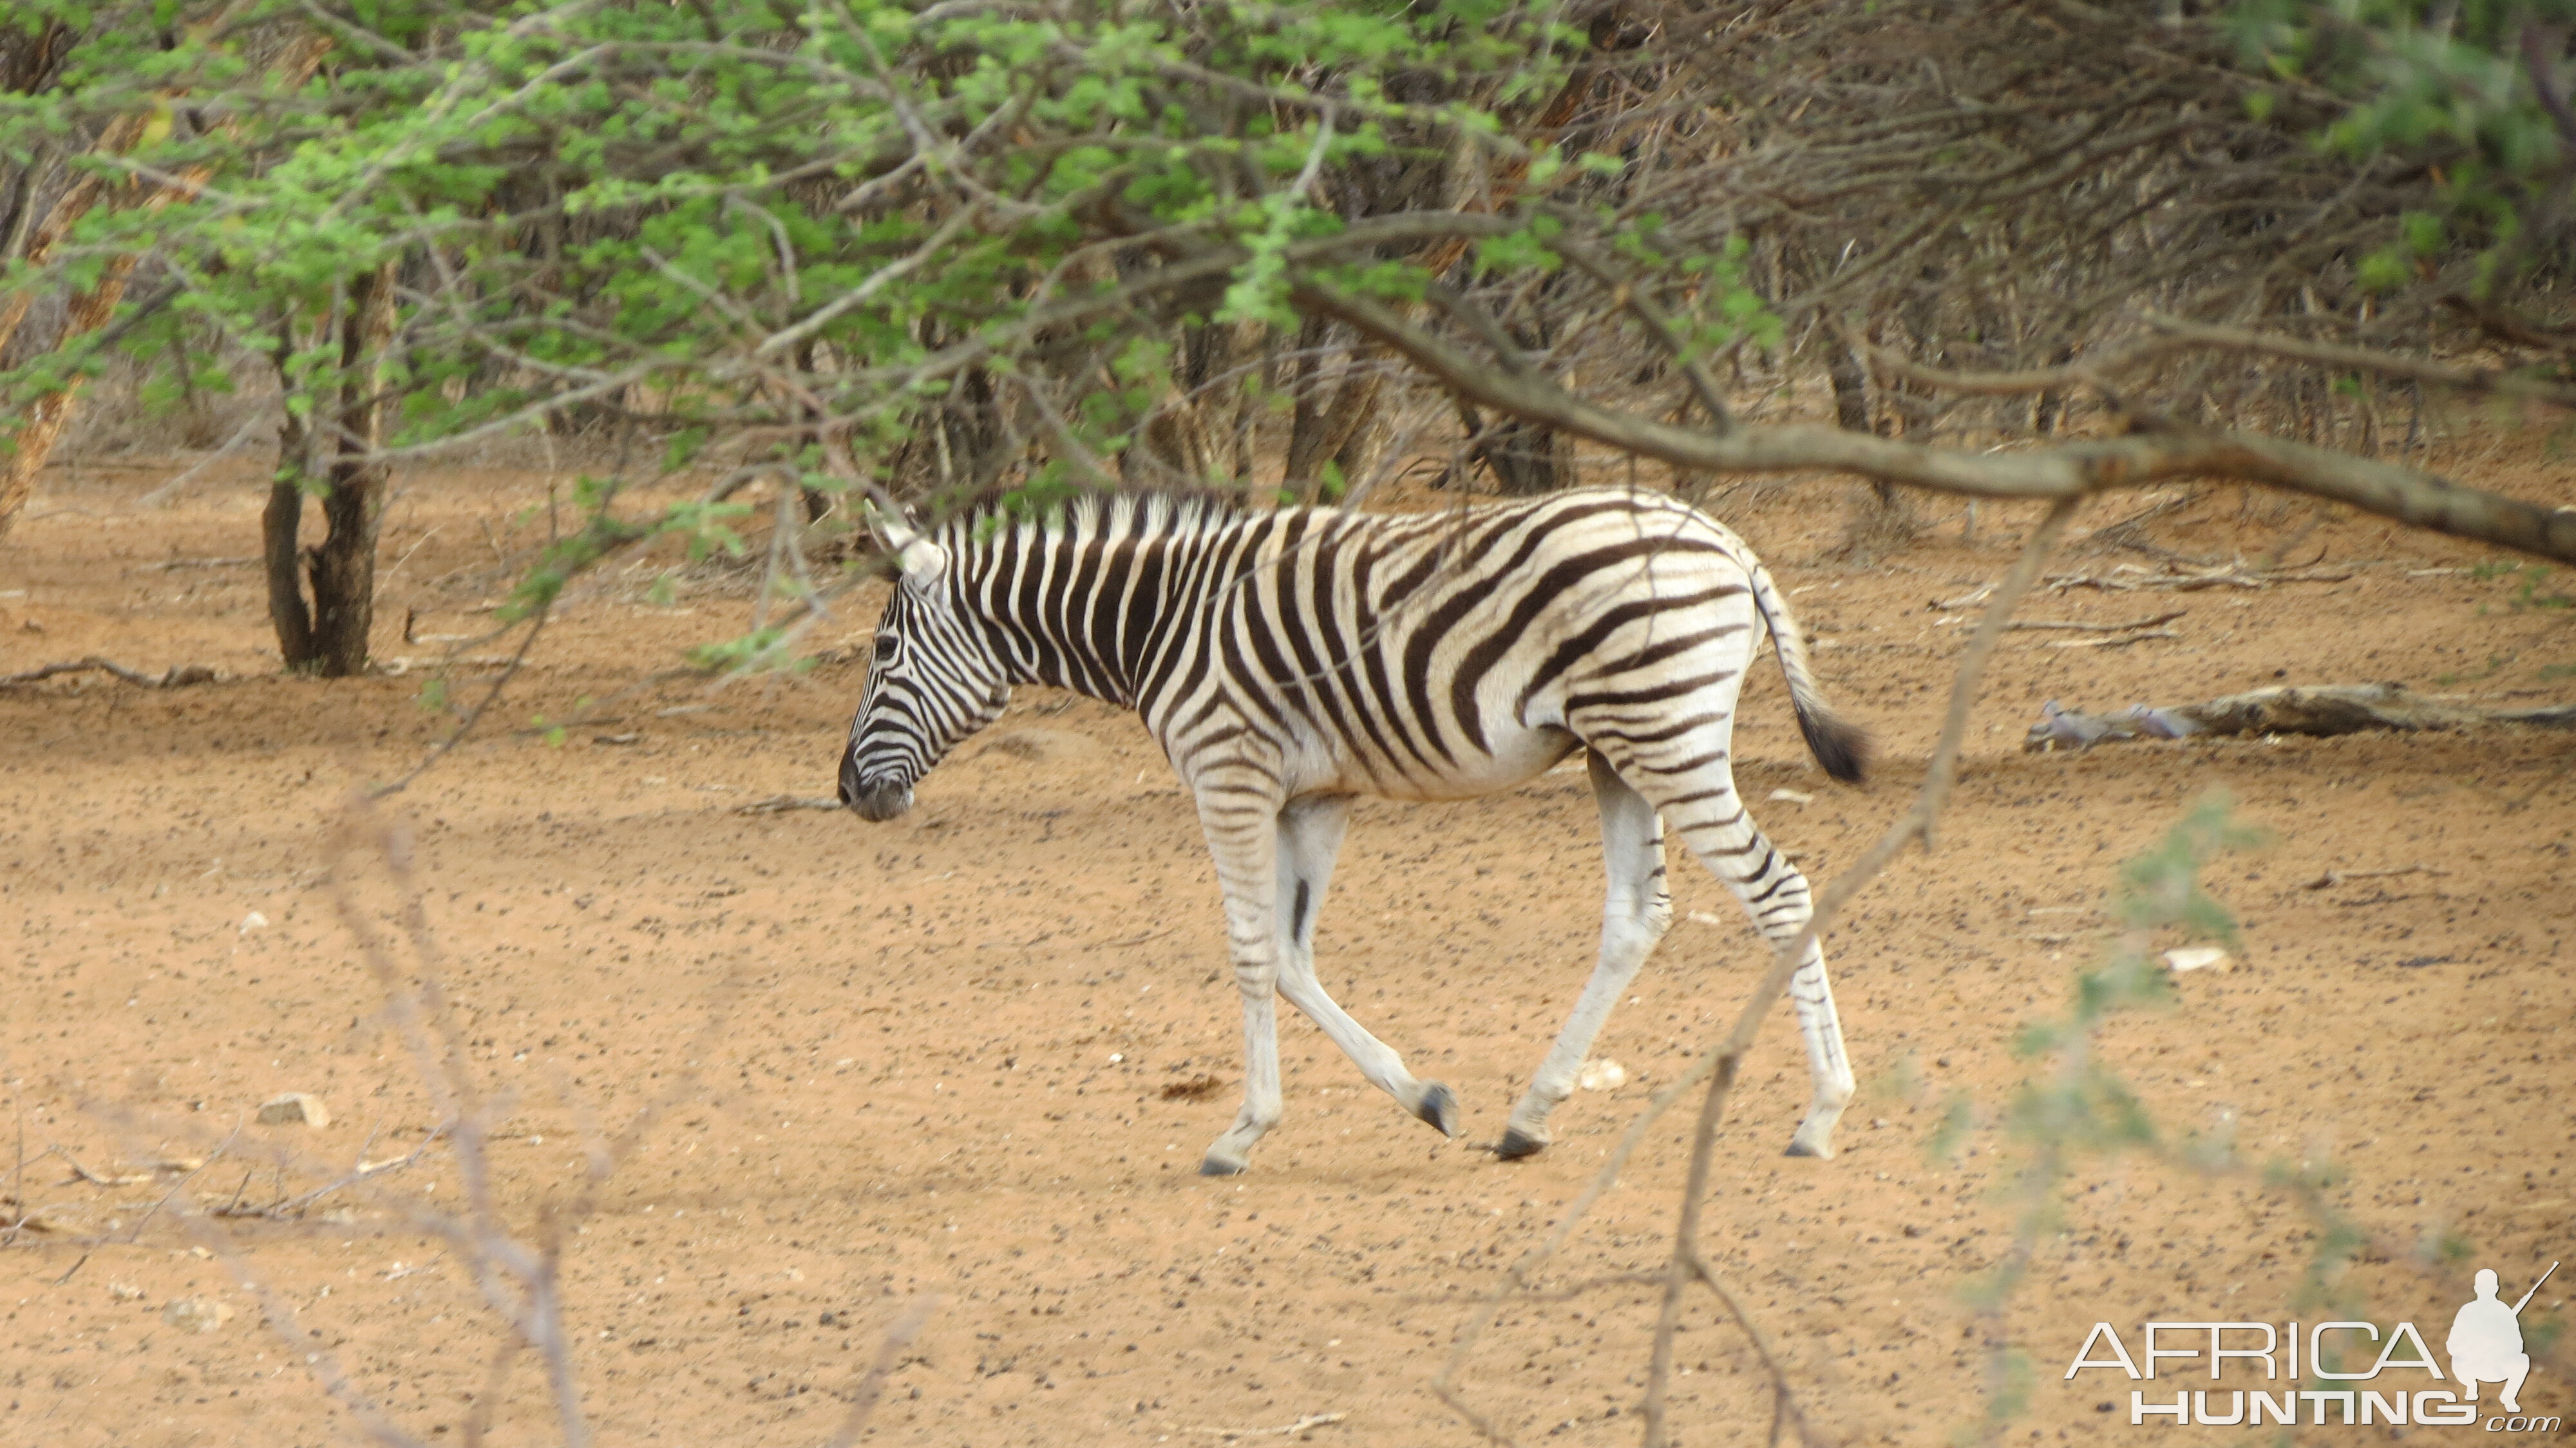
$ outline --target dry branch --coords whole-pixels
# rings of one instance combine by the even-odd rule
[[[2099,638],[2053,642],[2047,647],[2063,649],[2122,647],[2145,641],[2178,639],[2182,636],[2176,631],[2163,629],[2152,629],[2142,631],[2122,633]]]
[[[1452,390],[1477,402],[1636,455],[1688,470],[1740,472],[1829,471],[1971,497],[2061,499],[2185,478],[2214,478],[2254,483],[2346,504],[2414,526],[2576,564],[2576,512],[2560,512],[2402,467],[2275,438],[2187,426],[2158,419],[2135,419],[2127,436],[2033,447],[2018,452],[1978,453],[1813,425],[1741,426],[1724,433],[1688,428],[1593,403],[1538,375],[1479,360],[1372,298],[1343,293],[1308,280],[1293,293],[1299,304],[1339,318],[1401,352]]]
[[[2363,732],[2452,730],[2507,723],[2576,729],[2576,704],[2495,711],[2421,696],[2394,682],[2369,685],[2281,686],[2189,704],[2159,707],[2138,704],[2119,714],[2097,715],[2064,709],[2051,699],[2025,735],[2025,752],[2084,749],[2100,743],[2146,739],[2287,734],[2324,737]]]
[[[2346,581],[2352,577],[2352,571],[2310,567],[2288,570],[2248,569],[2241,561],[2216,567],[2153,573],[2133,565],[2121,565],[2105,575],[2079,574],[2053,575],[2048,581],[2051,592],[2084,587],[2108,592],[2159,589],[2188,592],[2224,587],[2251,590],[2287,583],[2325,583]]]
[[[2322,343],[2239,328],[2194,323],[2151,311],[2144,320],[2158,331],[2185,343],[2314,363],[2338,369],[2366,371],[2451,387],[2474,394],[2490,394],[2542,401],[2560,407],[2576,407],[2576,388],[2553,380],[2506,371],[2473,369],[2371,349]]]
[[[79,660],[49,664],[25,671],[0,676],[0,688],[20,687],[58,676],[86,672],[105,672],[138,687],[164,689],[214,682],[219,677],[212,667],[201,665],[174,665],[158,677],[116,663],[101,656],[92,655]]]
[[[2006,625],[2007,630],[2028,631],[2061,630],[2116,634],[2152,629],[2184,616],[2186,609],[2176,609],[2158,615],[2117,624],[2096,624],[2077,621],[2033,620],[2013,620]],[[2160,636],[2171,637],[2170,632]]]
[[[847,808],[839,799],[825,797],[809,797],[781,794],[735,807],[734,813],[746,815],[770,814],[804,810],[838,811]]]
[[[2418,864],[2384,869],[2346,871],[2330,870],[2313,880],[2303,882],[2300,888],[2313,891],[2334,888],[2350,881],[2401,877],[2419,873],[2436,876],[2446,875],[2450,872]]]
[[[1248,1428],[1184,1427],[1177,1431],[1193,1435],[1212,1436],[1229,1441],[1244,1438],[1299,1435],[1314,1428],[1344,1421],[1347,1414],[1338,1411],[1305,1415],[1291,1424],[1272,1427]]]
[[[853,1390],[850,1410],[839,1429],[824,1448],[849,1448],[863,1431],[881,1394],[884,1381],[900,1364],[902,1353],[914,1342],[940,1304],[936,1296],[925,1296],[915,1301],[887,1328],[880,1341],[876,1358]]]
[[[240,557],[176,558],[140,565],[134,571],[171,571],[191,569],[207,569],[259,565],[263,560],[256,556]]]

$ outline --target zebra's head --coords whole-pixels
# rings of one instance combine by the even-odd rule
[[[869,821],[889,820],[911,807],[914,785],[957,744],[999,716],[1009,700],[1009,677],[985,635],[960,609],[948,550],[889,515],[878,514],[878,530],[901,570],[875,635],[870,673],[839,768],[839,800]]]

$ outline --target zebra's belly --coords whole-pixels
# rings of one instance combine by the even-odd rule
[[[1333,787],[1343,791],[1370,793],[1402,801],[1435,801],[1473,798],[1511,788],[1547,771],[1582,747],[1578,739],[1559,728],[1516,729],[1481,750],[1455,745],[1453,758],[1435,754],[1431,760],[1372,761],[1380,766],[1373,771],[1347,767]]]

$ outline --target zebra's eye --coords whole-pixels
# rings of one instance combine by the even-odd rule
[[[876,663],[882,665],[891,663],[899,650],[899,637],[890,634],[877,637],[874,642],[873,656]]]

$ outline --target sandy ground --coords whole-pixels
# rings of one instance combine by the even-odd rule
[[[1032,749],[969,744],[895,824],[743,805],[826,793],[863,664],[726,688],[645,676],[747,619],[744,574],[685,573],[672,607],[645,601],[646,570],[583,591],[482,730],[374,816],[415,843],[418,896],[466,1066],[494,1107],[488,1199],[526,1241],[561,1223],[567,1354],[601,1443],[820,1444],[839,1423],[891,1320],[935,1296],[860,1440],[888,1444],[1209,1443],[1326,1414],[1313,1443],[1474,1443],[1428,1384],[1477,1303],[1582,1190],[1633,1113],[1731,1018],[1761,959],[1730,898],[1677,863],[1680,922],[1596,1048],[1631,1079],[1569,1102],[1543,1157],[1502,1165],[1485,1148],[1590,969],[1600,880],[1587,790],[1576,772],[1463,806],[1362,806],[1319,935],[1324,978],[1363,1021],[1461,1096],[1467,1130],[1448,1143],[1391,1107],[1301,1018],[1282,1023],[1291,1114],[1235,1181],[1192,1171],[1235,1107],[1240,1041],[1212,881],[1187,802],[1133,720],[1088,702],[1029,691],[996,730],[1052,730]],[[2194,554],[2311,557],[2349,577],[2248,591],[2046,593],[2024,616],[2109,621],[2185,606],[2173,640],[2067,649],[2067,633],[2015,633],[1993,669],[1939,851],[1898,861],[1828,940],[1862,1089],[1831,1162],[1781,1156],[1808,1089],[1791,1027],[1773,1019],[1721,1142],[1704,1246],[1772,1338],[1810,1416],[1832,1442],[1943,1445],[1985,1413],[2002,1344],[2027,1356],[2003,1442],[2123,1441],[2131,1384],[2114,1370],[2062,1377],[2092,1323],[2164,1321],[2413,1320],[2438,1350],[2467,1269],[2496,1267],[2511,1297],[2575,1245],[2574,737],[2537,733],[2018,750],[2042,699],[2103,709],[2288,682],[2405,681],[2502,704],[2576,696],[2567,576],[2494,575],[2480,552],[2221,488],[2155,521],[2149,536]],[[327,684],[278,676],[255,568],[164,565],[254,552],[259,485],[216,471],[164,510],[135,503],[181,463],[59,470],[0,552],[0,673],[98,652],[140,668],[211,664],[220,683],[157,693],[92,675],[1,692],[0,1187],[37,1217],[0,1250],[0,1443],[337,1445],[363,1439],[324,1381],[425,1441],[560,1442],[539,1365],[491,1369],[508,1333],[438,1224],[471,1193],[403,1043],[343,901],[411,980],[398,885],[345,823],[354,787],[402,775],[449,727],[422,690],[441,651],[483,660],[510,645],[400,640],[472,633],[546,523],[542,475],[466,470],[410,477],[390,516],[379,650],[409,673]],[[2171,1137],[2228,1132],[2250,1158],[2334,1164],[2326,1198],[2384,1244],[2310,1291],[2317,1223],[2287,1196],[2131,1156],[2080,1156],[2017,1290],[1982,1314],[1968,1289],[2011,1251],[2028,1148],[1997,1125],[2036,1063],[2014,1048],[2099,954],[2116,871],[2216,789],[2273,839],[2206,877],[2247,929],[2236,968],[2183,976],[2173,1009],[2117,1018],[2097,1044]],[[1832,786],[1806,760],[1766,665],[1739,728],[1742,779],[1775,837],[1821,879],[1851,860],[1911,798],[1964,628],[1928,605],[2000,577],[2029,515],[1988,507],[1973,546],[1946,504],[1928,541],[1867,569],[1826,561],[1838,492],[1783,492],[1721,505],[1795,591],[1830,690],[1880,738],[1884,767],[1866,788]],[[1687,1129],[1676,1115],[1543,1274],[1562,1294],[1507,1310],[1462,1379],[1469,1402],[1523,1442],[1634,1442],[1655,1303],[1630,1281],[1668,1252]],[[1712,1297],[1687,1301],[1672,1404],[1678,1443],[1753,1444],[1770,1425],[1763,1368]],[[256,1125],[259,1104],[290,1090],[321,1097],[329,1126]],[[2479,479],[2564,501],[2564,469],[2506,461]],[[2523,1391],[2527,1411],[2576,1415],[2576,1392],[2548,1366]],[[2523,1320],[2560,1322],[2576,1271],[2561,1270]],[[1977,1122],[1958,1155],[1929,1149],[1958,1102]],[[2076,550],[2058,570],[2102,574],[2143,554]],[[2303,1428],[2335,1442],[2473,1429]],[[2409,1254],[2449,1240],[2458,1265],[2429,1277]],[[866,595],[823,643],[866,634]],[[2327,871],[2425,870],[2310,888]],[[354,1164],[418,1158],[327,1192]],[[600,717],[548,738],[585,696]]]

